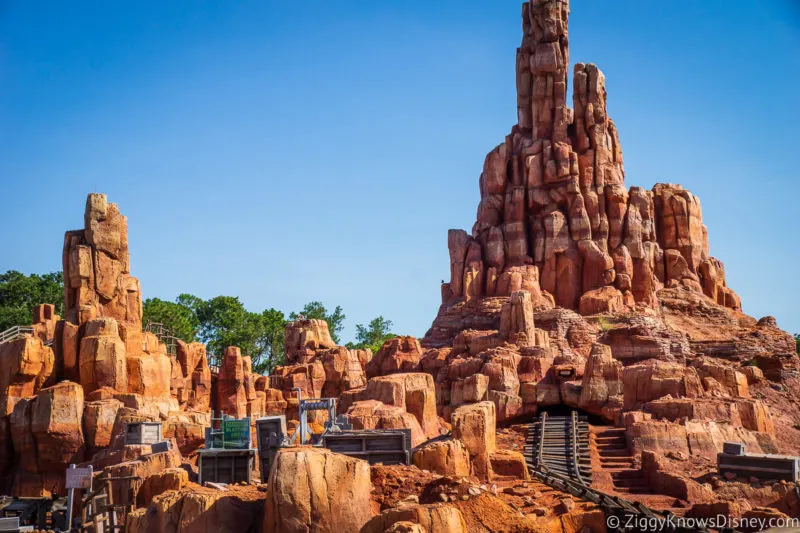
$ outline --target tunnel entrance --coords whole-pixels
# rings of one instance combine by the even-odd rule
[[[557,416],[561,417],[570,415],[572,411],[577,411],[579,417],[585,418],[591,426],[610,426],[611,424],[601,416],[592,414],[578,408],[569,406],[565,404],[558,404],[556,405],[546,406],[540,407],[532,418],[538,418],[541,413],[546,412],[550,416]]]
[[[546,406],[539,406],[535,412],[522,414],[510,419],[497,423],[497,428],[506,428],[514,425],[530,423],[538,419],[541,413],[545,412],[550,416],[562,417],[570,415],[572,411],[577,411],[579,417],[586,420],[589,425],[596,427],[610,427],[614,426],[601,416],[592,414],[576,407],[572,407],[563,403],[559,404]]]

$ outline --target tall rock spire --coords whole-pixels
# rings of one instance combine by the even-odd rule
[[[568,27],[569,3],[565,0],[549,0],[544,2],[524,3],[522,11],[523,25],[523,37],[521,45],[517,52],[518,124],[524,130],[534,130],[534,138],[548,138],[564,141],[567,135],[567,126],[571,121],[571,113],[566,102],[567,76],[569,64]]]
[[[539,307],[561,306],[587,313],[633,311],[638,305],[657,309],[659,288],[680,285],[709,297],[719,304],[739,310],[739,298],[725,285],[723,264],[709,256],[706,232],[698,199],[679,185],[658,184],[651,192],[639,187],[626,188],[619,132],[608,114],[605,76],[595,64],[576,63],[573,73],[573,109],[567,107],[567,70],[569,66],[568,27],[569,5],[568,0],[533,0],[522,5],[523,35],[516,62],[518,123],[504,141],[487,155],[479,182],[481,198],[471,236],[460,230],[451,230],[448,237],[452,280],[443,287],[443,307],[491,296],[509,296],[516,290],[528,290]]]

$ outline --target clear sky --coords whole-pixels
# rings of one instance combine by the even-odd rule
[[[144,296],[171,299],[183,291],[201,296],[238,295],[249,309],[297,310],[310,299],[342,305],[348,318],[344,339],[352,338],[354,326],[381,314],[395,322],[395,332],[423,336],[440,305],[440,280],[448,278],[447,228],[472,228],[479,196],[478,179],[485,154],[502,140],[516,120],[514,61],[521,34],[520,1],[282,2],[269,0],[88,2],[5,0],[0,11],[0,271],[46,272],[60,269],[63,231],[81,227],[85,195],[92,191],[106,192],[129,219],[133,274],[141,279]],[[573,0],[570,24],[571,61],[596,62],[607,76],[608,110],[620,130],[628,184],[649,187],[658,181],[679,182],[701,198],[713,255],[725,262],[729,285],[741,295],[745,311],[756,317],[773,314],[782,328],[800,333],[798,265],[798,164],[800,112],[800,8],[790,0],[660,2]]]

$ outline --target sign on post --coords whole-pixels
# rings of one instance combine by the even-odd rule
[[[73,516],[73,508],[74,494],[75,490],[91,490],[92,486],[92,482],[93,466],[79,468],[72,464],[66,470],[65,488],[67,488],[68,496],[66,514],[66,524],[69,532],[72,528]]]
[[[227,419],[222,421],[223,431],[223,447],[231,449],[249,449],[251,445],[250,430],[250,420],[246,418],[244,419]]]
[[[66,469],[66,483],[65,487],[68,489],[79,489],[86,490],[91,489],[91,485],[93,472],[93,468],[91,465],[87,467],[77,468],[70,468]]]

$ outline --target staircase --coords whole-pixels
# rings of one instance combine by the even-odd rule
[[[602,468],[610,473],[614,486],[614,490],[621,494],[649,494],[651,490],[641,470],[634,467],[634,458],[628,449],[624,428],[607,428],[597,433],[595,440]]]

